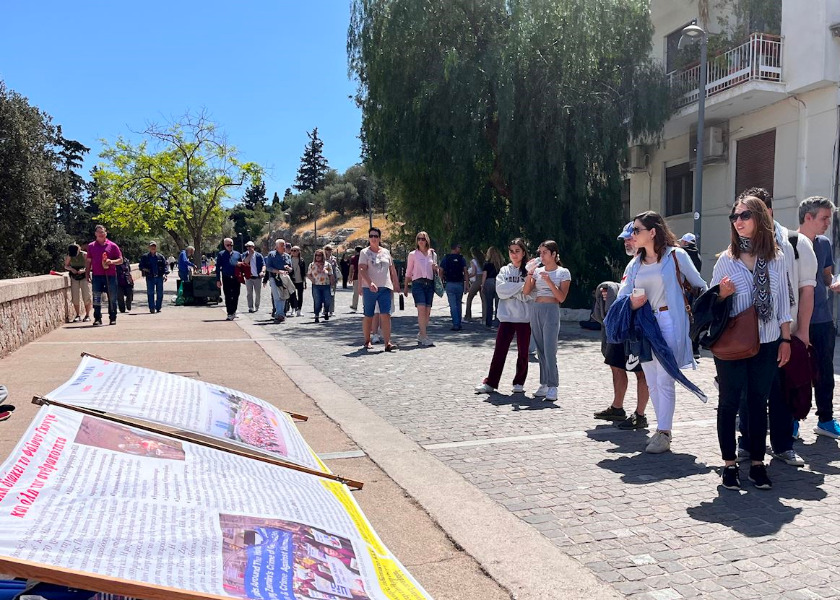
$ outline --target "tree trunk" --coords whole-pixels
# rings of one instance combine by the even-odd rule
[[[187,244],[179,232],[172,229],[167,229],[167,232],[173,240],[179,250],[179,252],[185,248]]]

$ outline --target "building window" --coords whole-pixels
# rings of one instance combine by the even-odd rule
[[[682,50],[678,50],[678,44],[684,28],[689,25],[696,24],[695,19],[666,36],[665,40],[666,44],[665,53],[665,57],[666,73],[670,73],[683,67],[694,60],[699,60],[699,50],[692,47],[699,48],[699,44],[690,44]]]
[[[621,198],[623,221],[626,222],[630,220],[630,207],[631,191],[630,186],[632,181],[628,178],[622,181]]]
[[[673,167],[666,168],[666,190],[665,217],[670,216],[688,213],[692,212],[693,202],[693,174],[688,163],[684,163]]]
[[[761,187],[767,189],[772,196],[774,188],[774,174],[776,129],[739,140],[738,139],[736,151],[736,196],[743,191],[752,187]]]

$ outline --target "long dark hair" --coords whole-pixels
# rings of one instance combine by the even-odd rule
[[[736,201],[733,205],[730,214],[735,214],[735,207],[740,204],[753,213],[751,218],[755,221],[755,231],[751,240],[751,249],[754,256],[768,260],[774,259],[778,249],[775,239],[773,221],[766,206],[762,200],[754,196],[748,196]],[[731,240],[729,250],[731,255],[736,259],[740,257],[741,251],[739,241],[740,236],[735,228],[734,223],[730,222]]]
[[[527,275],[527,270],[525,267],[529,259],[528,250],[525,241],[521,238],[515,238],[509,242],[508,246],[515,245],[521,248],[523,252],[523,257],[519,268],[521,276],[524,277]]]
[[[559,258],[559,247],[556,241],[552,240],[547,240],[542,242],[539,247],[545,248],[551,253],[555,255],[555,261],[558,266],[563,267],[563,265]]]
[[[633,221],[640,220],[646,229],[657,231],[654,237],[654,250],[657,255],[657,262],[661,261],[667,248],[677,246],[676,238],[661,215],[653,211],[646,211],[635,216]],[[643,261],[646,256],[646,249],[640,248],[637,253]]]

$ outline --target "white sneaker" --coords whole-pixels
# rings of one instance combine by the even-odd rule
[[[475,392],[478,394],[484,393],[487,394],[494,393],[496,390],[487,384],[483,383],[475,387]]]
[[[295,314],[296,317],[300,317],[301,315],[301,311],[302,310],[298,309]]]
[[[382,337],[376,334],[373,334],[371,337],[371,342],[375,344],[377,343],[381,343],[382,341]]]
[[[549,389],[547,385],[542,384],[541,383],[539,387],[534,393],[534,397],[545,397],[547,394]]]
[[[777,452],[771,452],[772,456],[784,462],[789,465],[794,466],[804,466],[805,462],[803,458],[797,454],[794,450],[788,450],[788,451],[776,453]]]
[[[549,387],[545,396],[545,400],[551,402],[555,402],[558,398],[558,391],[557,387]]]
[[[514,393],[524,393],[525,391],[524,385],[518,384],[514,384],[510,390]]]
[[[650,439],[645,451],[648,453],[657,454],[666,452],[670,450],[670,446],[671,438],[670,434],[658,430]]]

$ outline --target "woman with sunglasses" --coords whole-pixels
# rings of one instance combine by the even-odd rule
[[[418,345],[423,346],[430,346],[434,345],[428,337],[427,328],[434,296],[434,277],[437,267],[437,258],[434,250],[430,248],[430,239],[427,232],[421,231],[416,236],[416,248],[408,254],[407,265],[404,280],[404,295],[408,296],[410,285],[418,315]]]
[[[632,236],[636,249],[636,255],[627,266],[619,291],[618,298],[630,296],[630,304],[634,312],[649,302],[662,336],[676,359],[676,365],[681,369],[689,366],[696,368],[689,332],[689,317],[686,309],[682,281],[683,277],[693,286],[705,291],[708,287],[686,252],[678,246],[676,239],[661,216],[652,210],[636,215],[633,223]],[[642,363],[657,421],[657,431],[651,436],[646,447],[647,453],[662,453],[670,450],[672,424],[675,407],[675,381],[654,355],[651,361]]]
[[[496,342],[488,376],[475,389],[477,393],[493,393],[498,388],[511,342],[515,334],[517,341],[517,360],[512,389],[513,393],[522,393],[527,375],[529,358],[528,352],[531,333],[531,307],[533,298],[524,293],[525,281],[528,274],[525,268],[528,258],[528,252],[524,241],[519,237],[510,242],[509,247],[510,263],[502,267],[495,279],[495,290],[500,299],[497,314],[500,323],[497,333]]]
[[[329,312],[331,291],[332,271],[332,266],[325,259],[325,254],[323,249],[316,249],[313,260],[310,266],[306,277],[312,282],[314,304],[315,322],[319,324],[321,308],[323,308],[325,321],[329,321]]]
[[[724,463],[722,486],[728,489],[740,489],[740,474],[736,459],[735,422],[742,396],[746,396],[748,428],[750,460],[749,479],[760,489],[770,489],[772,485],[763,462],[766,448],[767,420],[767,403],[777,367],[783,367],[790,359],[791,294],[783,255],[774,238],[774,223],[763,201],[752,195],[735,202],[729,218],[731,237],[730,245],[720,256],[713,270],[712,285],[720,285],[719,302],[734,294],[730,319],[754,307],[758,318],[759,352],[751,358],[732,360],[715,359],[719,388],[719,403],[717,419],[718,438]]]
[[[359,258],[359,271],[360,287],[363,291],[363,306],[364,310],[363,327],[363,332],[365,340],[365,349],[369,350],[373,348],[371,341],[372,325],[376,307],[379,308],[382,334],[386,352],[398,350],[398,345],[391,343],[391,318],[393,290],[398,290],[399,280],[392,257],[389,251],[380,245],[381,239],[381,230],[375,227],[371,227],[368,232],[369,246],[362,251]]]
[[[306,287],[306,280],[307,276],[305,263],[301,256],[301,248],[298,246],[293,246],[290,251],[291,255],[291,264],[292,268],[290,275],[296,289],[296,293],[293,298],[290,298],[291,306],[295,316],[300,317],[303,303],[303,291]]]

